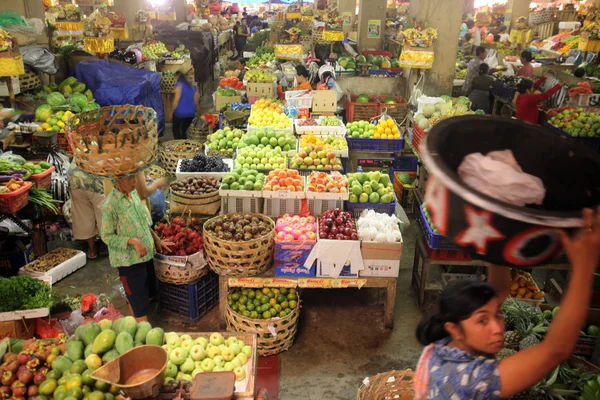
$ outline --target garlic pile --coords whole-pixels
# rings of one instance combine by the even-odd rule
[[[364,210],[357,222],[359,240],[385,243],[402,242],[402,236],[399,227],[400,220],[395,215],[391,216],[386,214],[378,213],[372,210]]]

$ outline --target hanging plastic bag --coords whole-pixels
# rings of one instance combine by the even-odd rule
[[[58,62],[54,54],[42,47],[37,45],[33,45],[29,46],[25,46],[20,48],[23,58],[23,62],[39,71],[47,73],[52,75],[57,73],[58,69]]]
[[[490,49],[484,61],[484,63],[488,64],[488,65],[490,69],[495,68],[497,67],[499,63],[498,61],[497,54],[498,54],[496,50],[492,49]]]

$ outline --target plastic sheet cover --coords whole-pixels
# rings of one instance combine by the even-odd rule
[[[77,64],[72,75],[79,81],[84,83],[94,93],[95,101],[101,106],[122,105],[129,104],[150,107],[156,111],[158,120],[158,134],[163,135],[165,128],[164,108],[160,90],[160,73],[109,62],[105,60],[87,60]]]

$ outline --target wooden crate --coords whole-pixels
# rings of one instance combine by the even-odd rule
[[[173,114],[174,111],[173,106],[173,100],[174,94],[172,93],[161,93],[162,98],[164,106],[165,123],[166,122],[172,122]]]

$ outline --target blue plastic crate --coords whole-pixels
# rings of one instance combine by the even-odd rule
[[[373,210],[378,213],[383,213],[389,215],[394,215],[396,207],[396,200],[394,195],[394,200],[390,203],[352,203],[348,201],[345,202],[345,211],[348,211],[352,213],[354,217],[358,218],[364,210]]]
[[[423,211],[423,207],[421,205],[419,208],[419,213],[416,217],[422,229],[424,235],[426,239],[428,246],[433,250],[462,250],[461,248],[452,242],[443,235],[434,233],[432,229],[429,225]]]
[[[35,114],[26,114],[24,113],[19,116],[15,122],[18,123],[30,123],[34,121],[35,119]]]
[[[492,85],[492,94],[505,100],[512,102],[517,91],[517,87],[511,87],[507,85],[500,79],[496,79]]]
[[[561,129],[554,126],[549,123],[547,123],[544,125],[556,133],[561,135],[572,139],[591,149],[596,152],[600,153],[600,138],[596,137],[574,137],[570,135]]]
[[[403,171],[407,172],[411,171],[417,171],[418,163],[418,159],[413,156],[393,156],[393,162],[392,167],[394,171]]]
[[[218,304],[219,298],[219,276],[210,270],[204,277],[192,283],[180,285],[168,284],[160,281],[158,282],[160,307],[166,310],[177,314],[193,322],[200,320],[205,315],[214,307]]]
[[[404,142],[404,138],[396,139],[363,138],[347,137],[348,149],[352,151],[383,152],[398,152],[402,151]]]

